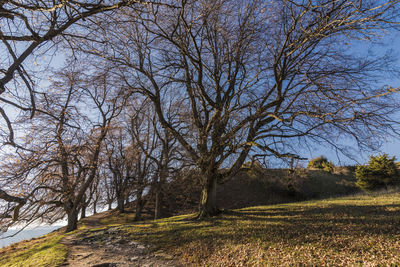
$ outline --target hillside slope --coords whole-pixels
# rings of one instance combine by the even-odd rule
[[[199,222],[192,219],[194,215],[184,215],[158,220],[154,220],[136,223],[132,221],[133,214],[124,214],[110,213],[96,223],[97,229],[82,227],[74,233],[77,242],[88,242],[92,248],[110,246],[119,247],[123,244],[135,243],[137,247],[146,247],[145,259],[156,257],[174,265],[195,266],[290,266],[298,265],[331,266],[355,266],[400,265],[400,193],[387,193],[337,198],[263,206],[250,207],[227,212],[216,217]],[[0,265],[15,259],[14,255],[28,255],[32,249],[28,241],[21,245],[17,243],[12,251],[8,248],[0,250]],[[133,266],[140,266],[133,251],[127,246],[123,251]],[[44,256],[47,249],[54,249],[57,243],[47,247],[42,244],[40,251]],[[24,258],[25,261],[20,260],[18,265],[8,266],[28,266],[30,258]],[[46,261],[36,253],[35,261]],[[39,248],[40,239],[34,241]],[[108,266],[120,266],[116,263]]]
[[[218,204],[221,209],[237,209],[251,206],[284,203],[305,200],[340,196],[357,193],[360,190],[354,186],[355,180],[353,169],[346,167],[336,167],[333,174],[320,170],[298,169],[291,173],[288,169],[265,169],[257,166],[251,168],[243,169],[234,177],[217,186],[217,191]],[[197,181],[199,180],[196,174],[186,174],[185,176],[166,185],[164,196],[164,204],[163,211],[165,217],[185,214],[197,211],[198,203],[200,196],[201,188]],[[154,205],[154,199],[150,199],[146,207],[146,213],[151,216]]]
[[[400,193],[393,194],[367,195],[264,206],[250,207],[229,212],[201,222],[191,220],[191,215],[181,216],[135,224],[122,224],[118,226],[133,238],[151,246],[154,251],[162,250],[177,257],[183,265],[193,266],[295,266],[299,265],[314,266],[353,266],[400,265]],[[117,224],[122,217],[113,217],[104,222]],[[123,221],[127,221],[126,216]]]

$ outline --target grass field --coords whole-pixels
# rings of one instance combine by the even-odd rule
[[[400,193],[364,195],[323,200],[253,207],[225,212],[219,216],[200,222],[192,220],[193,215],[184,215],[160,220],[137,223],[132,222],[133,215],[114,216],[101,221],[108,228],[115,228],[125,232],[125,236],[150,245],[155,253],[164,253],[177,256],[184,265],[195,266],[294,266],[298,265],[331,266],[355,266],[400,265]],[[59,246],[58,241],[61,236],[53,235],[29,246],[14,245],[17,249],[11,250],[10,247],[0,250],[0,267],[11,259],[19,264],[10,266],[47,266],[38,264],[46,261],[45,256],[49,254],[57,254],[60,261],[50,260],[59,263],[65,253],[65,248]]]
[[[286,266],[300,265],[331,266],[355,266],[400,265],[400,194],[382,194],[376,195],[350,197],[246,208],[229,212],[219,216],[202,222],[192,221],[190,215],[137,224],[123,224],[123,229],[129,232],[133,238],[152,245],[155,249],[178,255],[184,264],[210,266]],[[104,223],[118,224],[118,218],[115,217]],[[124,216],[125,222],[130,220]]]

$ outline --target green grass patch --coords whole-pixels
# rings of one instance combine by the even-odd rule
[[[26,267],[31,266],[39,267],[50,266],[59,266],[65,261],[67,253],[67,248],[58,242],[65,236],[57,232],[43,236],[40,238],[24,241],[11,245],[0,250],[0,266]]]
[[[191,221],[192,215],[182,216],[165,219],[127,225],[123,227],[130,234],[132,238],[151,245],[156,250],[161,250],[171,254],[178,255],[183,264],[190,265],[213,266],[284,266],[305,265],[322,266],[331,265],[335,266],[362,265],[400,265],[400,194],[391,194],[357,196],[323,200],[266,206],[251,207],[232,211],[213,218],[202,221]]]
[[[101,223],[105,225],[119,225],[133,223],[134,221],[135,213],[131,212],[127,213],[118,214],[117,216],[108,216],[100,221],[102,222]]]

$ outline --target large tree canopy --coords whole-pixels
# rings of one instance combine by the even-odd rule
[[[50,47],[54,46],[61,41],[67,42],[70,47],[74,45],[70,38],[84,37],[87,32],[77,31],[75,26],[81,23],[86,25],[90,24],[89,18],[94,15],[115,10],[127,6],[134,8],[145,4],[163,5],[163,1],[153,0],[144,1],[136,0],[121,0],[67,1],[60,0],[54,1],[39,1],[35,0],[11,1],[0,0],[0,47],[1,51],[0,56],[1,67],[0,72],[0,103],[9,104],[30,111],[32,118],[36,110],[35,97],[35,84],[34,73],[40,63],[44,60],[44,56]],[[4,108],[0,106],[0,115],[7,122],[8,130],[7,137],[10,144],[15,146],[12,122]],[[23,105],[19,101],[21,97],[30,99],[30,103]],[[27,62],[28,58],[34,57],[38,57]],[[55,52],[50,56],[56,56]],[[4,93],[8,93],[5,97]]]
[[[140,10],[122,9],[119,17],[102,17],[98,22],[98,29],[92,40],[83,50],[88,53],[100,57],[113,64],[114,70],[133,92],[140,92],[152,100],[161,124],[173,134],[202,173],[203,192],[200,216],[216,214],[215,194],[217,182],[236,173],[246,158],[259,152],[280,157],[296,157],[291,140],[310,140],[327,142],[334,145],[335,137],[354,138],[360,146],[371,146],[375,137],[397,129],[397,122],[391,118],[397,107],[391,95],[398,89],[388,86],[378,86],[375,80],[392,67],[391,58],[386,56],[379,57],[358,53],[349,43],[362,40],[371,41],[385,29],[390,30],[398,23],[398,1],[286,1],[241,1],[218,0],[212,1],[181,1],[179,8],[147,6]],[[179,116],[175,117],[175,124],[167,120],[168,112],[163,106],[174,98],[180,98],[177,102]]]
[[[67,202],[59,203],[74,222],[86,190],[91,186],[96,172],[83,168],[81,173],[75,171],[86,164],[76,160],[84,154],[98,169],[97,159],[109,128],[111,117],[104,118],[102,108],[98,106],[96,113],[107,122],[85,134],[99,146],[84,153],[80,146],[63,147],[65,137],[77,141],[73,121],[80,118],[72,112],[49,110],[35,106],[35,94],[46,103],[46,89],[35,91],[23,65],[25,48],[29,55],[46,41],[53,40],[47,32],[62,28],[71,19],[82,20],[84,14],[90,14],[90,21],[77,24],[73,31],[57,33],[69,40],[80,40],[68,43],[76,57],[85,56],[81,64],[91,64],[90,75],[105,72],[112,78],[112,93],[118,96],[131,94],[145,100],[146,114],[154,112],[156,116],[142,117],[131,132],[135,138],[137,163],[144,167],[151,160],[151,175],[167,171],[169,164],[156,159],[151,153],[160,150],[157,139],[176,140],[184,155],[199,173],[202,192],[200,203],[199,218],[218,214],[218,208],[216,200],[217,184],[235,175],[247,158],[259,156],[299,157],[298,148],[306,142],[322,142],[341,148],[339,139],[350,138],[362,148],[372,148],[382,135],[397,134],[399,122],[395,120],[398,104],[396,85],[383,85],[388,75],[396,70],[394,56],[360,52],[359,46],[374,42],[384,35],[398,30],[400,1],[288,0],[264,1],[213,0],[209,1],[183,0],[152,4],[143,4],[127,1],[112,3],[107,1],[85,4],[74,1],[63,1],[58,5],[35,9],[27,3],[27,15],[38,11],[48,24],[27,27],[23,18],[9,10],[23,8],[12,1],[3,5],[2,18],[11,26],[6,30],[2,29],[8,67],[3,72],[3,86],[12,80],[21,81],[31,94],[17,93],[4,87],[18,103],[12,102],[3,97],[0,100],[31,113],[36,111],[54,122],[48,125],[62,157],[56,168],[51,169],[68,184],[77,184],[78,193],[72,192]],[[5,191],[2,186],[0,197],[9,204],[3,207],[7,217],[11,217],[31,200],[32,193],[18,195],[14,189]],[[116,102],[107,94],[97,95],[96,82],[88,82],[75,93],[86,92],[94,102],[107,106]],[[116,172],[119,167],[114,158],[108,166]],[[84,98],[77,97],[77,110],[83,107]],[[70,87],[66,86],[59,98],[61,104],[68,100],[61,97]],[[48,196],[54,195],[54,189],[39,191]],[[167,175],[163,174],[164,178],[150,179],[144,176],[141,181],[164,180]],[[35,179],[31,188],[40,185],[42,179]],[[109,148],[111,157],[122,154]],[[99,11],[117,8],[112,14]],[[15,178],[5,175],[5,184]],[[19,154],[28,156],[37,149]],[[11,46],[12,41],[27,44]],[[34,166],[35,171],[25,177],[29,178],[39,170]],[[142,195],[142,189],[138,187],[136,195]],[[131,107],[140,102],[131,101]],[[66,131],[71,128],[71,137]],[[18,168],[25,166],[15,163]]]
[[[19,197],[12,198],[8,195],[1,196],[6,202],[1,207],[0,223],[6,228],[18,222],[31,223],[38,220],[49,223],[54,222],[68,215],[68,222],[67,231],[75,230],[77,226],[78,213],[87,192],[98,174],[99,162],[103,144],[113,119],[117,117],[123,108],[126,97],[113,87],[106,73],[99,73],[95,76],[84,76],[81,71],[66,71],[58,74],[57,79],[49,87],[48,91],[36,99],[42,110],[33,119],[21,121],[17,124],[24,134],[19,141],[24,148],[1,155],[3,164],[0,173],[0,187]]]

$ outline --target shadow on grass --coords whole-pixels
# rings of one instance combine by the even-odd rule
[[[346,240],[374,235],[389,239],[400,234],[400,205],[367,205],[369,206],[332,204],[326,207],[303,207],[273,208],[269,207],[234,211],[225,211],[219,216],[201,221],[177,220],[160,224],[156,222],[148,224],[152,226],[146,228],[140,238],[142,242],[154,244],[158,247],[178,247],[193,242],[220,244],[224,244],[228,242],[232,244],[242,244],[250,240],[268,244],[272,242],[304,244],[318,242],[323,239],[336,238],[340,237]]]

